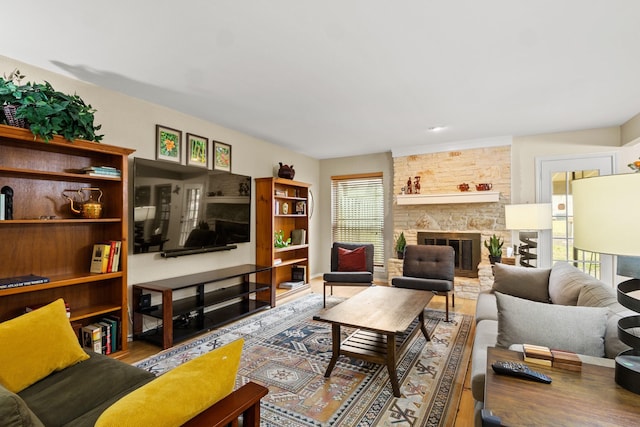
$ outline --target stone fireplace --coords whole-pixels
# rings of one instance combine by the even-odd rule
[[[504,207],[511,200],[511,150],[509,144],[493,147],[394,157],[394,204],[393,209],[394,239],[403,231],[408,244],[448,244],[456,250],[456,276],[454,285],[456,297],[476,299],[479,291],[492,288],[493,278],[487,252],[482,243],[493,234],[503,237],[505,248],[511,245],[511,233],[505,230]],[[420,177],[422,194],[402,195],[402,187],[406,186],[409,177]],[[387,263],[389,283],[393,277],[402,276],[402,260],[391,258]],[[476,184],[491,183],[491,191],[477,191]],[[469,191],[460,191],[458,186],[464,183],[469,184]]]

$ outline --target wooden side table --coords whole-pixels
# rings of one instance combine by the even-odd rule
[[[545,426],[627,426],[636,425],[640,419],[640,402],[637,395],[617,385],[614,379],[614,369],[612,368],[583,363],[581,372],[576,372],[532,364],[528,364],[532,369],[552,377],[552,384],[540,383],[518,378],[495,374],[490,366],[494,361],[501,360],[523,362],[523,353],[489,347],[486,370],[484,407],[501,419],[501,425],[510,426],[534,425]]]

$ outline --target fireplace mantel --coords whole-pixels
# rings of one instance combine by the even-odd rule
[[[396,195],[396,201],[397,205],[409,205],[432,204],[447,204],[470,203],[477,203],[498,202],[499,198],[500,192],[490,191],[480,191],[472,192],[445,193],[437,194],[424,194]]]

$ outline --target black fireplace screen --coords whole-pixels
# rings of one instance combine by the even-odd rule
[[[417,238],[418,244],[427,245],[433,245],[450,246],[454,249],[455,255],[455,275],[461,277],[478,278],[478,269],[477,267],[480,262],[481,256],[481,237],[480,233],[453,233],[431,232],[417,232]]]

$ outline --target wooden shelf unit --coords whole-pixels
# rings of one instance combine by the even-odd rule
[[[309,219],[308,215],[309,201],[309,190],[310,184],[282,178],[255,178],[256,216],[256,263],[263,265],[269,265],[273,267],[270,271],[260,273],[259,280],[271,284],[269,298],[274,307],[278,298],[282,298],[296,292],[309,288],[310,278],[309,255]],[[306,241],[302,244],[279,248],[274,247],[274,233],[283,230],[285,241],[294,229],[306,229]],[[291,270],[294,265],[305,267],[305,286],[293,289],[280,289],[277,285],[285,281],[291,281]],[[304,208],[301,213],[296,213],[296,206],[299,202]],[[283,207],[286,203],[289,207],[284,214]]]
[[[122,340],[118,344],[119,350],[111,355],[121,358],[127,351],[128,312],[127,308],[128,156],[135,150],[82,140],[68,141],[61,137],[55,137],[47,143],[35,137],[29,130],[0,125],[0,187],[8,186],[13,189],[13,219],[0,221],[0,260],[0,277],[4,278],[32,274],[48,277],[49,283],[0,290],[0,322],[24,314],[26,306],[48,303],[61,297],[70,305],[71,321],[84,326],[99,320],[101,316],[116,315],[122,320]],[[103,217],[98,219],[84,219],[76,217],[69,208],[69,201],[61,195],[64,190],[76,190],[82,187],[98,187],[103,191]],[[95,274],[89,272],[93,244],[111,240],[122,240],[120,272]],[[73,172],[89,166],[110,166],[121,170],[121,177],[97,177]]]
[[[171,347],[176,343],[249,315],[257,311],[271,307],[269,300],[261,299],[258,295],[268,292],[270,285],[250,281],[250,276],[260,274],[271,269],[271,267],[247,264],[145,283],[132,285],[133,329],[134,337],[146,340],[161,346],[164,350]],[[161,326],[145,331],[143,329],[144,315],[163,321]],[[143,307],[141,297],[146,294],[161,298],[161,303]],[[241,282],[207,290],[205,286],[241,277]],[[174,291],[191,290],[191,295],[174,298]],[[189,320],[180,325],[180,318]]]

